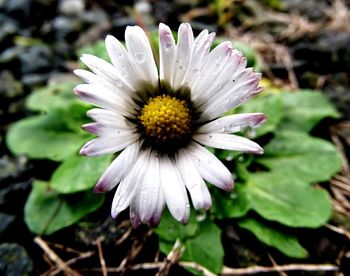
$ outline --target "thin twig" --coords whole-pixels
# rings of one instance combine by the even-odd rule
[[[63,271],[64,272],[68,275],[74,276],[78,276],[82,275],[73,270],[56,254],[47,244],[41,237],[38,236],[34,238],[34,242],[40,246],[42,250],[46,253],[49,258],[56,264],[59,271]]]
[[[287,271],[338,271],[339,269],[338,267],[334,265],[312,264],[290,264],[286,265],[282,265],[270,267],[258,266],[253,266],[245,268],[233,268],[227,267],[225,266],[221,272],[221,275],[244,275],[260,273],[276,272]]]
[[[73,264],[78,261],[82,259],[88,258],[95,254],[95,252],[93,251],[90,251],[86,252],[81,252],[78,256],[67,261],[66,262],[67,265],[69,265]],[[56,268],[57,269],[53,269],[49,274],[51,276],[57,275],[57,274],[61,272],[62,271]]]
[[[102,270],[102,272],[103,276],[107,276],[108,273],[107,272],[106,263],[104,258],[103,253],[101,242],[101,241],[102,240],[98,239],[97,238],[96,243],[98,250],[99,257]]]
[[[350,239],[350,232],[346,230],[339,227],[334,226],[334,225],[327,224],[324,226],[332,231],[345,236],[349,239]]]
[[[181,243],[179,239],[177,239],[174,244],[173,248],[172,249],[167,256],[164,261],[162,266],[160,267],[158,273],[155,275],[160,276],[167,275],[172,265],[178,262],[179,259],[181,258],[184,248],[183,244]]]
[[[278,266],[278,265],[272,256],[268,253],[267,254],[273,266],[274,267]],[[287,275],[284,271],[280,271],[278,272],[280,276],[287,276]]]
[[[233,268],[224,266],[220,274],[223,275],[246,275],[260,273],[276,272],[295,271],[338,271],[339,269],[336,265],[313,264],[289,264],[287,265],[279,265],[271,267],[257,266],[253,266],[245,268]],[[214,276],[215,274],[211,272],[206,268],[196,263],[192,262],[178,262],[179,265],[185,268],[191,268],[196,270],[201,273],[205,276]],[[128,267],[128,269],[133,270],[144,270],[159,269],[163,264],[163,262],[156,262],[152,263],[144,263],[138,264]],[[121,271],[120,268],[107,268],[108,272],[117,273]],[[90,271],[101,272],[101,268],[92,268],[88,269],[82,269],[82,271]]]
[[[129,226],[129,227],[121,237],[116,241],[115,245],[117,246],[124,242],[130,235],[132,232],[132,227]]]

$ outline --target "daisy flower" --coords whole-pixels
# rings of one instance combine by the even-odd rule
[[[231,173],[206,147],[262,154],[263,150],[258,144],[246,138],[231,134],[248,127],[255,128],[261,125],[266,119],[262,113],[238,114],[221,117],[222,114],[236,107],[262,91],[262,87],[258,86],[261,75],[246,67],[246,58],[238,51],[232,48],[231,42],[223,42],[210,51],[215,35],[204,30],[195,39],[190,24],[184,23],[179,26],[177,43],[169,27],[163,24],[159,24],[159,73],[148,38],[143,30],[137,26],[130,26],[125,29],[125,46],[113,36],[108,35],[105,40],[106,48],[112,64],[92,55],[82,55],[81,60],[92,72],[78,69],[73,72],[87,83],[76,86],[74,92],[82,99],[98,107],[88,111],[87,115],[95,122],[86,124],[82,128],[98,136],[81,147],[80,154],[88,156],[95,156],[113,153],[119,153],[100,178],[94,190],[96,192],[107,192],[117,186],[112,205],[111,213],[114,219],[129,206],[131,223],[135,227],[141,223],[159,224],[165,204],[174,218],[183,223],[188,222],[190,210],[189,196],[195,209],[209,209],[212,203],[206,182],[228,191],[232,190],[234,183]]]

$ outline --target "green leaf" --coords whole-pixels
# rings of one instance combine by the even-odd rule
[[[154,231],[159,235],[160,243],[160,250],[166,254],[168,254],[172,248],[176,240],[179,238],[184,246],[185,250],[181,259],[183,261],[195,262],[205,267],[215,273],[219,273],[221,270],[223,262],[224,251],[221,242],[221,231],[211,220],[207,219],[201,222],[197,222],[192,212],[191,217],[188,225],[182,225],[173,219],[170,224],[170,215],[166,215],[165,220],[165,224],[163,218],[159,227]],[[191,270],[191,272],[195,272],[195,270]]]
[[[314,126],[324,118],[328,117],[335,118],[339,118],[340,115],[325,95],[318,91],[306,90],[300,90],[293,93],[283,93],[283,101],[285,112],[285,117],[280,126],[284,129],[305,131],[307,132],[311,130]]]
[[[316,228],[326,223],[330,217],[332,209],[330,199],[328,193],[323,189],[319,188],[315,188],[294,175],[290,175],[286,173],[257,173],[251,175],[247,182],[243,191],[248,199],[252,209],[263,217],[268,220],[276,221],[282,224],[292,227],[305,227]]]
[[[196,221],[194,212],[191,212],[191,216],[189,222],[185,225],[182,224],[175,220],[167,210],[163,213],[163,216],[159,225],[154,231],[159,235],[159,238],[167,242],[174,243],[178,238],[182,241],[194,236],[198,228],[198,222]]]
[[[232,111],[235,113],[254,113],[258,112],[264,113],[267,118],[267,122],[256,130],[256,136],[258,137],[270,132],[275,132],[284,115],[284,108],[281,96],[280,94],[262,94],[262,95],[254,98],[247,102],[243,105]]]
[[[213,203],[212,210],[213,213],[217,219],[232,218],[236,218],[244,216],[248,212],[250,208],[250,203],[242,189],[244,189],[244,185],[238,183],[235,184],[234,192],[229,193],[227,192],[223,192],[218,189],[213,189],[212,194]]]
[[[277,228],[271,225],[267,225],[261,221],[256,220],[252,218],[244,218],[238,222],[240,227],[248,230],[254,234],[257,238],[257,239],[266,244],[277,249],[286,255],[293,258],[304,258],[308,256],[308,252],[302,247],[295,236],[281,231]]]
[[[33,184],[33,188],[25,205],[24,213],[25,217],[25,222],[31,231],[37,234],[44,234],[48,235],[73,224],[88,214],[94,211],[100,207],[104,200],[104,196],[88,192],[75,194],[68,197],[59,194],[48,186],[48,183],[40,181],[35,181]]]
[[[78,49],[77,54],[79,57],[83,55],[84,54],[90,54],[98,57],[106,61],[110,62],[110,59],[108,53],[107,53],[104,40],[100,40],[90,45],[85,46]],[[86,68],[86,66],[82,64],[83,67]]]
[[[34,91],[27,97],[26,102],[26,107],[31,110],[36,111],[40,111],[49,112],[53,109],[59,108],[63,109],[67,107],[71,104],[75,102],[76,103],[82,103],[82,101],[77,98],[73,93],[73,89],[77,84],[77,82],[66,82],[62,83],[52,84]]]
[[[185,250],[183,256],[180,260],[194,262],[199,264],[205,267],[209,270],[217,274],[219,274],[221,271],[223,263],[224,251],[221,242],[221,229],[214,224],[211,220],[207,219],[199,224],[199,228],[196,235],[192,238],[187,240],[185,244]]]
[[[7,144],[9,148],[16,155],[25,154],[31,158],[42,159],[48,158],[57,161],[61,161],[77,153],[81,146],[91,138],[91,134],[79,134],[74,132],[66,126],[64,120],[67,114],[61,110],[54,110],[47,114],[35,116],[18,121],[9,128],[7,135]]]
[[[86,123],[91,122],[91,121],[86,115],[86,113],[90,108],[91,110],[91,106],[83,103],[84,102],[74,102],[69,105],[65,111],[66,115],[61,119],[66,123],[67,128],[73,131],[81,133],[81,134],[87,136],[87,131],[83,130],[81,126]]]
[[[94,186],[99,178],[107,167],[110,162],[112,157],[111,155],[107,155],[96,157],[86,157],[82,156],[74,155],[63,162],[56,170],[53,174],[50,183],[51,187],[58,192],[64,194],[73,193],[90,189]]]
[[[265,154],[260,158],[257,161],[272,170],[281,173],[285,172],[293,175],[298,178],[309,182],[324,181],[328,180],[341,169],[341,158],[336,148],[329,142],[318,138],[312,137],[305,133],[287,131],[282,132],[278,132],[273,140],[268,145],[264,147]]]

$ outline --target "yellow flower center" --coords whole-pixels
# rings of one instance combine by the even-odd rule
[[[191,122],[191,113],[186,101],[167,95],[162,95],[150,99],[147,104],[144,105],[141,111],[139,118],[145,130],[146,136],[153,138],[158,143],[174,142],[182,139],[190,134]]]

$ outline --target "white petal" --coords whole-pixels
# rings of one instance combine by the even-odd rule
[[[237,132],[243,130],[248,127],[256,128],[262,125],[266,120],[265,114],[260,113],[248,113],[244,114],[237,114],[226,116],[220,118],[203,125],[197,129],[196,133],[232,133]]]
[[[140,135],[137,133],[132,133],[134,134],[110,138],[111,137],[102,137],[96,138],[88,142],[81,148],[80,153],[81,155],[92,156],[96,156],[105,154],[110,153],[114,153],[119,151],[123,149],[138,139]]]
[[[128,84],[121,76],[118,71],[113,65],[102,59],[92,55],[88,54],[85,54],[80,58],[82,62],[88,66],[90,70],[94,72],[96,75],[105,80],[111,85],[117,89],[119,93],[123,93],[127,95],[130,95],[133,91],[128,85]]]
[[[171,84],[174,89],[176,89],[180,87],[183,81],[183,79],[191,57],[192,47],[194,38],[191,26],[187,22],[180,25],[178,32],[178,39],[177,43],[176,52],[175,62],[173,65],[173,76]]]
[[[162,216],[163,211],[165,206],[165,200],[164,195],[162,189],[160,189],[159,192],[158,197],[157,204],[152,217],[150,221],[151,226],[155,227],[156,226],[158,225]]]
[[[203,209],[208,210],[211,206],[211,198],[207,187],[203,179],[199,173],[187,151],[183,149],[179,151],[177,158],[177,163],[182,179],[185,184],[187,189],[190,193],[194,208],[198,210],[199,209]]]
[[[128,51],[128,56],[134,67],[136,71],[142,80],[149,82],[155,86],[159,85],[158,84],[158,73],[156,65],[154,59],[151,47],[144,31],[140,27],[136,26],[127,26],[125,33],[125,40]]]
[[[139,214],[139,206],[137,205],[138,199],[138,195],[136,192],[135,197],[130,203],[130,207],[129,214],[131,224],[133,228],[137,228],[141,223],[141,220]]]
[[[232,42],[227,41],[220,44],[212,51],[210,53],[206,59],[200,71],[200,74],[197,82],[191,87],[192,99],[194,101],[200,96],[206,94],[209,89],[213,84],[219,78],[222,71],[226,71],[230,65],[228,62],[230,57],[232,53]]]
[[[210,47],[215,38],[215,33],[208,34],[207,30],[201,32],[194,42],[194,46],[192,50],[191,57],[190,61],[187,67],[186,73],[183,80],[182,85],[191,87],[194,86],[200,75],[200,71],[203,65],[210,50]]]
[[[139,191],[140,184],[147,168],[149,160],[149,151],[142,151],[139,156],[135,164],[130,171],[126,176],[120,183],[117,189],[113,200],[112,205],[111,213],[113,218],[116,218],[119,214],[122,211],[128,207],[133,199],[136,193],[140,192]]]
[[[201,108],[206,115],[206,119],[213,119],[218,117],[222,114],[236,107],[245,102],[252,97],[256,95],[262,91],[262,88],[258,86],[261,77],[261,73],[254,73],[252,72],[250,73],[242,74],[242,78],[231,84],[222,89],[211,101],[207,101]],[[250,72],[249,70],[245,72]]]
[[[183,223],[187,222],[189,218],[189,207],[190,207],[184,183],[182,181],[176,166],[169,158],[168,156],[162,156],[159,161],[160,169],[160,179],[161,185],[165,200],[170,212],[175,219]]]
[[[200,143],[210,147],[229,150],[233,150],[257,154],[262,154],[263,150],[258,144],[246,138],[230,134],[214,133],[208,134],[197,134],[193,135],[193,139]]]
[[[118,156],[109,166],[100,178],[95,187],[93,192],[104,192],[109,191],[114,188],[129,171],[132,166],[133,166],[136,159],[138,155],[140,146],[138,142],[136,142],[126,147]]]
[[[137,130],[136,126],[129,127],[131,126],[125,127],[108,126],[98,123],[87,123],[89,124],[84,124],[82,127],[83,129],[100,137],[106,137],[115,138],[121,136],[130,135],[136,132]]]
[[[233,187],[234,183],[230,171],[217,159],[218,158],[202,146],[194,142],[188,146],[188,150],[190,151],[192,159],[200,174],[205,180],[218,187],[222,189],[230,191]]]
[[[88,117],[89,117],[101,125],[109,127],[124,129],[132,129],[136,126],[124,117],[112,111],[104,109],[94,108],[95,109],[91,109],[86,113]]]
[[[105,41],[107,51],[110,57],[113,64],[117,70],[120,76],[128,87],[129,87],[133,90],[137,90],[137,86],[135,86],[135,80],[139,79],[139,75],[138,75],[129,59],[128,53],[125,48],[120,41],[111,35],[107,35]]]
[[[160,79],[166,81],[170,83],[171,81],[172,76],[173,72],[173,66],[176,52],[175,41],[171,31],[169,27],[162,23],[160,23],[159,26],[159,45],[160,67]]]
[[[129,117],[136,112],[129,103],[125,102],[121,97],[105,88],[105,87],[94,84],[78,84],[74,89],[74,93],[84,100],[90,103],[95,105],[115,112]]]
[[[150,161],[146,172],[142,181],[142,185],[140,190],[139,201],[139,213],[141,221],[144,223],[150,222],[152,218],[157,207],[158,196],[160,188],[160,183],[159,168],[158,157],[155,153],[151,153],[150,157]]]
[[[227,62],[222,66],[221,70],[216,70],[215,68],[217,65],[212,64],[210,67],[208,64],[208,68],[213,68],[214,72],[213,73],[216,77],[213,82],[209,86],[198,89],[198,93],[202,90],[202,93],[198,94],[198,97],[196,105],[197,106],[210,102],[212,99],[217,97],[222,91],[227,90],[227,87],[230,87],[231,83],[236,83],[238,76],[242,75],[246,66],[247,62],[245,57],[241,53],[236,50],[232,50],[229,57]],[[220,67],[220,62],[218,62],[218,66]]]
[[[81,69],[78,69],[74,70],[74,72],[75,76],[76,75],[87,83],[90,84],[102,85],[110,91],[119,92],[119,88],[116,85],[109,82],[100,76],[97,75],[89,71]]]

